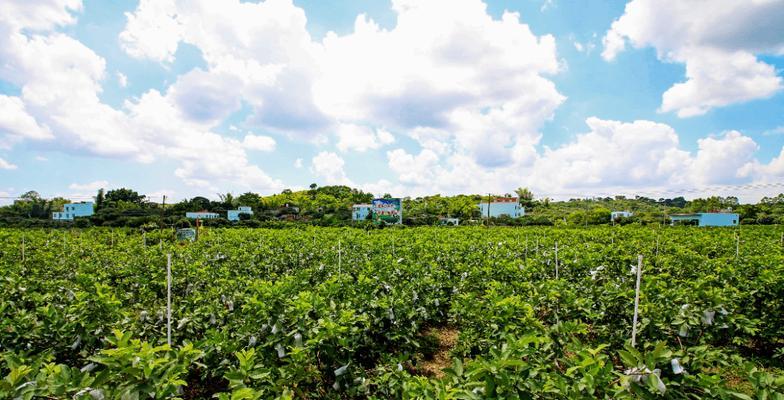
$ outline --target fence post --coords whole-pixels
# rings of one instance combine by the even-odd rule
[[[635,300],[634,307],[634,311],[632,332],[632,336],[631,341],[632,347],[635,347],[636,343],[637,323],[638,319],[639,297],[642,266],[643,256],[638,254],[638,262],[636,274]]]

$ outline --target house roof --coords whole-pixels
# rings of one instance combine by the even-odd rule
[[[700,217],[703,215],[738,215],[737,213],[723,212],[707,212],[705,213],[688,213],[670,214],[671,217]]]

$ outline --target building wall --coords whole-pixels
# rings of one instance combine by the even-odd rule
[[[518,203],[504,202],[494,202],[490,204],[490,217],[499,217],[503,215],[507,215],[513,218],[521,217],[525,215],[524,207]],[[482,218],[486,218],[488,215],[488,203],[480,203],[479,206]]]
[[[238,210],[228,210],[227,213],[227,219],[230,221],[239,221],[240,217],[239,218],[240,214],[246,214],[253,215],[253,213],[250,208],[251,207],[239,207]]]
[[[357,221],[362,221],[367,219],[370,214],[371,210],[371,206],[356,206],[352,207],[352,220]]]
[[[55,220],[72,220],[76,217],[84,217],[93,215],[94,211],[92,202],[85,202],[81,203],[70,203],[63,205],[63,212],[54,212],[51,217]]]
[[[214,219],[219,218],[219,214],[215,213],[190,212],[186,212],[186,218],[197,219]]]
[[[704,213],[700,215],[699,226],[734,226],[738,225],[739,218],[739,214],[729,213]]]
[[[626,211],[614,211],[616,212],[611,212],[611,219],[617,219],[622,217],[625,218],[631,217],[633,214],[633,213]]]

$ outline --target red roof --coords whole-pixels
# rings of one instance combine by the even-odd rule
[[[518,198],[514,197],[498,197],[494,199],[494,202],[499,203],[516,203],[518,202]]]

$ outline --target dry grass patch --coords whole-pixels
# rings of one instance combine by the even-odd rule
[[[425,336],[433,337],[437,343],[435,350],[431,355],[427,355],[419,364],[419,369],[423,375],[429,376],[441,379],[444,375],[442,370],[451,366],[452,362],[450,355],[451,350],[457,345],[459,331],[453,327],[432,327],[425,332]]]

